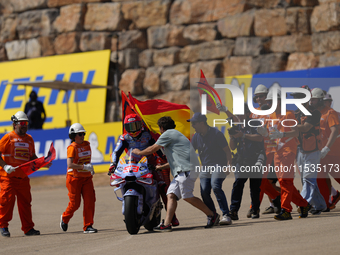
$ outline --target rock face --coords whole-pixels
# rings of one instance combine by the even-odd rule
[[[59,14],[59,9],[46,9],[48,10],[43,10],[29,11],[22,13],[18,15],[18,23],[16,28],[17,34],[18,32],[19,39],[28,39],[33,38],[39,36],[47,36],[54,33],[54,29],[52,24],[53,22]]]
[[[54,27],[58,33],[68,32],[75,31],[81,31],[83,28],[84,18],[86,11],[86,6],[82,4],[76,4],[72,5],[68,5],[60,8],[60,14],[56,19],[53,24]]]
[[[145,70],[143,69],[127,69],[122,75],[121,79],[119,83],[119,88],[127,94],[129,91],[133,95],[139,95],[143,94],[143,82],[145,75]]]
[[[117,63],[120,76],[120,89],[142,98],[159,98],[186,104],[190,94],[189,90],[190,80],[200,78],[200,70],[204,71],[206,77],[214,79],[229,76],[292,70],[299,70],[318,67],[340,65],[340,0],[200,0],[28,0],[0,0],[0,61],[8,61],[61,54],[111,49],[111,62]],[[110,102],[116,98],[108,97],[107,107],[109,115],[115,105]],[[108,115],[106,120],[112,120]]]
[[[121,12],[121,3],[105,3],[101,4],[97,3],[92,3],[87,5],[87,11],[85,17],[84,26],[85,30],[98,31],[103,31],[107,30],[109,31],[122,30],[127,28],[127,22],[125,21]]]

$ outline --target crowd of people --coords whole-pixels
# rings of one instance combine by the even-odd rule
[[[258,110],[270,109],[275,96],[278,102],[275,112],[269,115],[258,115],[251,113],[246,103],[244,115],[234,116],[225,105],[218,104],[217,108],[237,124],[228,129],[230,139],[229,143],[222,132],[207,124],[207,117],[197,112],[188,120],[195,131],[191,141],[176,129],[176,124],[171,117],[163,116],[157,122],[161,134],[156,141],[143,123],[142,119],[136,114],[127,115],[124,120],[125,133],[120,136],[112,155],[112,162],[109,169],[110,174],[115,172],[119,158],[124,150],[128,149],[138,156],[147,156],[150,164],[154,165],[152,172],[155,179],[160,184],[159,191],[166,209],[166,218],[153,230],[163,232],[170,231],[180,224],[176,216],[177,201],[181,198],[204,213],[207,218],[206,228],[210,228],[218,224],[227,225],[239,219],[238,213],[242,200],[244,186],[249,178],[251,203],[246,217],[256,219],[260,217],[260,206],[265,193],[270,203],[263,213],[274,213],[275,220],[292,220],[292,202],[297,205],[300,218],[307,218],[309,213],[316,215],[332,210],[340,199],[340,193],[332,187],[330,176],[340,184],[339,161],[339,120],[340,114],[331,108],[332,96],[319,88],[310,89],[305,85],[306,93],[296,92],[290,95],[296,99],[305,98],[307,92],[311,95],[310,101],[303,104],[310,114],[300,109],[281,115],[281,92],[277,89],[277,96],[263,85],[258,85],[255,90],[253,100],[259,105]],[[0,231],[2,236],[10,238],[9,223],[12,217],[16,198],[24,235],[41,235],[35,228],[32,219],[29,177],[17,166],[37,158],[32,137],[27,134],[29,119],[24,112],[19,111],[11,117],[13,124],[13,131],[5,135],[0,141]],[[83,233],[96,233],[97,229],[93,228],[96,196],[93,181],[94,168],[91,162],[91,144],[85,140],[86,129],[79,123],[75,123],[69,129],[69,137],[72,142],[67,149],[67,171],[66,186],[68,190],[69,203],[60,220],[60,228],[65,232],[74,213],[79,208],[83,197]],[[233,184],[229,206],[222,185],[226,177],[230,172],[231,165],[236,179]],[[199,175],[201,199],[193,195],[195,181]],[[293,179],[298,173],[301,178],[302,190],[298,191],[294,184]],[[222,215],[218,213],[211,195],[211,189],[215,195]],[[207,171],[207,169],[230,169],[227,171]],[[170,180],[170,172],[174,178]]]

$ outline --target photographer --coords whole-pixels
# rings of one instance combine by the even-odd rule
[[[247,124],[251,113],[248,108],[247,104],[245,104],[245,114],[238,117],[243,124],[239,124],[229,129],[230,141],[230,146],[231,150],[237,149],[237,153],[233,159],[233,165],[235,165],[237,169],[237,173],[235,173],[235,181],[233,185],[230,208],[232,220],[238,220],[238,213],[241,203],[245,181],[250,180],[250,193],[252,204],[252,210],[251,218],[259,218],[260,194],[260,189],[262,178],[261,168],[255,166],[260,154],[264,155],[264,150],[263,137],[257,133],[256,128],[251,127]],[[252,125],[257,125],[253,120]]]

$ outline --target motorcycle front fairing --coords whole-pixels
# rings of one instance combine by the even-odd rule
[[[156,206],[156,202],[159,200],[159,196],[157,186],[157,182],[153,178],[151,171],[149,170],[146,157],[143,157],[137,162],[131,158],[132,153],[128,153],[126,158],[121,158],[118,164],[115,173],[111,177],[111,186],[116,186],[115,193],[119,188],[122,193],[122,197],[119,197],[116,193],[117,199],[123,202],[122,211],[124,216],[124,196],[138,196],[138,204],[137,213],[141,215],[146,208],[142,208],[145,202],[148,207],[148,211],[152,212],[150,215],[150,219]]]

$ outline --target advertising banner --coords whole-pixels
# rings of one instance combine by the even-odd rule
[[[106,89],[79,90],[77,91],[71,90],[67,91],[67,97],[65,91],[43,88],[34,88],[30,86],[14,85],[8,85],[9,82],[32,81],[48,81],[55,80],[66,81],[99,85],[107,85],[110,56],[110,50],[99,51],[61,55],[0,63],[0,133],[11,130],[11,116],[18,111],[24,111],[25,105],[29,100],[29,95],[32,89],[36,91],[38,96],[38,100],[43,103],[47,117],[43,127],[45,129],[66,127],[67,113],[67,101],[69,108],[69,117],[72,123],[80,122],[85,125],[95,123],[103,123],[105,117]]]

